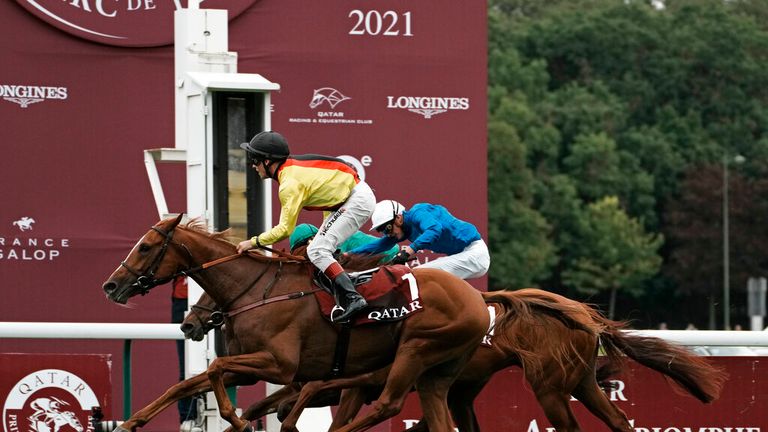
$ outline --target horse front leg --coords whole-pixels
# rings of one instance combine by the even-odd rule
[[[239,432],[246,430],[252,430],[248,422],[237,417],[234,407],[229,399],[223,377],[228,373],[247,376],[255,380],[263,380],[275,383],[289,384],[296,370],[295,364],[287,368],[288,361],[278,362],[272,354],[267,352],[258,352],[258,353],[216,358],[207,369],[207,376],[218,404],[221,417],[230,423],[234,431]]]
[[[295,382],[283,387],[260,401],[249,406],[243,413],[241,419],[251,422],[263,416],[277,412],[279,407],[286,403],[293,403],[298,397],[301,388],[301,384]],[[223,432],[233,432],[231,425]]]
[[[331,424],[329,431],[334,431],[351,422],[363,406],[366,400],[367,392],[362,388],[351,388],[342,390],[338,408]]]
[[[124,432],[133,431],[137,428],[143,426],[165,409],[179,400],[197,395],[211,390],[211,388],[208,377],[206,373],[202,373],[190,378],[182,381],[170,387],[163,395],[132,415],[129,419],[124,422],[113,431],[118,432]],[[244,377],[229,374],[223,378],[227,386],[249,384],[248,380]]]

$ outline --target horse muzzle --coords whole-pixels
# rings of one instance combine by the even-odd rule
[[[118,284],[111,280],[104,283],[102,287],[108,299],[116,303],[121,304],[126,304],[128,299],[128,295],[124,295],[126,290],[120,290]]]
[[[185,339],[190,339],[194,341],[200,341],[204,339],[205,333],[201,326],[196,326],[192,324],[188,323],[183,323],[180,328],[184,335]]]

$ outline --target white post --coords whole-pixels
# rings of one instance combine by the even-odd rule
[[[191,218],[201,217],[211,229],[211,211],[213,207],[212,148],[205,144],[211,141],[210,95],[207,91],[196,90],[188,81],[187,72],[221,72],[221,66],[201,59],[207,54],[220,55],[228,50],[228,23],[226,10],[199,10],[199,0],[189,0],[189,9],[177,9],[174,16],[175,42],[175,122],[176,148],[186,149],[187,159],[187,213]],[[214,338],[206,337],[202,344],[185,340],[185,374],[187,378],[204,372],[215,357]],[[209,431],[220,430],[220,419],[214,396],[210,392],[205,399],[204,428]],[[190,306],[197,302],[203,291],[193,280],[188,279],[188,301]]]
[[[756,331],[760,331],[764,330],[764,323],[763,316],[752,316],[751,319],[751,330]]]

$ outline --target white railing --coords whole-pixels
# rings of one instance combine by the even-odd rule
[[[94,339],[183,339],[184,337],[177,324],[100,323],[31,322],[0,322],[0,339],[7,338]],[[768,331],[670,330],[626,330],[633,334],[660,338],[668,341],[690,346],[768,346]]]
[[[709,330],[628,330],[629,333],[633,334],[660,338],[672,342],[688,346],[768,346],[768,331],[731,331]]]
[[[0,322],[0,338],[25,338],[78,339],[185,339],[178,324],[110,323],[77,323],[55,322]]]

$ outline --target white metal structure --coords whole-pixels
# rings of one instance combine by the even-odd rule
[[[186,214],[192,217],[201,217],[209,227],[213,229],[212,212],[214,205],[213,145],[214,127],[212,111],[212,96],[217,91],[237,91],[260,92],[264,94],[261,124],[266,129],[271,128],[270,113],[270,91],[279,90],[279,85],[271,82],[259,74],[237,74],[237,54],[228,50],[228,19],[226,10],[214,10],[200,9],[197,0],[189,0],[189,9],[180,9],[175,12],[174,20],[175,38],[175,148],[162,148],[145,150],[144,159],[159,217],[164,218],[170,215],[155,162],[185,162],[187,187]],[[188,378],[205,371],[215,356],[213,337],[207,337],[201,344],[186,340],[185,349],[185,371]],[[218,430],[220,421],[214,398],[210,394],[206,399],[205,430]],[[261,206],[265,225],[271,225],[271,183],[265,182],[266,194]],[[195,304],[203,290],[193,281],[189,279],[189,305]]]

